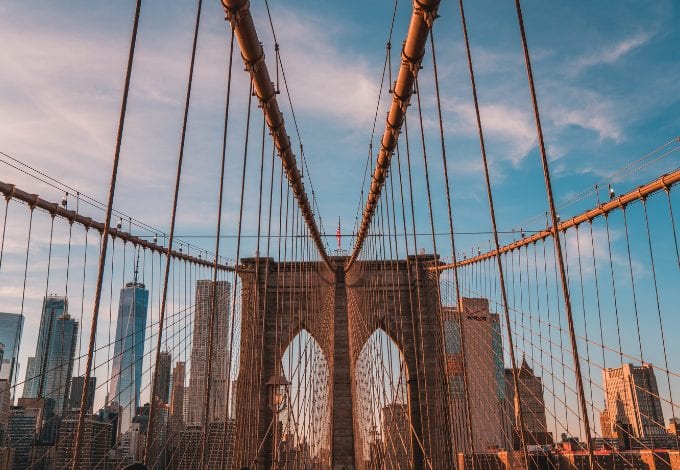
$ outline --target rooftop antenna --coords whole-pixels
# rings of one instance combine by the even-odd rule
[[[134,272],[134,284],[137,284],[138,282],[139,262],[139,248],[137,248],[136,260]]]

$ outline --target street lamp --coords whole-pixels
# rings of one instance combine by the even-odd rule
[[[273,419],[274,428],[273,431],[273,468],[278,468],[278,427],[279,421],[278,417],[279,413],[285,409],[288,390],[290,383],[286,378],[280,375],[273,375],[266,383],[269,395],[269,405],[274,414]]]
[[[267,381],[266,385],[269,393],[269,405],[273,412],[278,415],[286,406],[286,400],[288,388],[290,384],[285,377],[278,375],[274,375]]]

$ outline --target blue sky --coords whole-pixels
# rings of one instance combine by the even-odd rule
[[[557,201],[564,202],[680,134],[680,13],[674,1],[571,2],[566,4],[533,0],[522,2]],[[106,199],[134,2],[8,1],[0,7],[0,150],[100,200]],[[308,163],[330,245],[334,249],[336,218],[341,217],[344,232],[350,232],[356,213],[376,105],[393,3],[388,1],[358,2],[273,1],[271,9]],[[194,1],[152,1],[143,2],[116,201],[116,208],[161,230],[167,230],[195,10]],[[467,16],[501,230],[542,228],[546,202],[513,2],[468,1]],[[204,1],[177,226],[178,234],[206,235],[214,232],[229,32],[219,1]],[[443,1],[435,27],[456,230],[485,231],[490,228],[457,4]],[[236,54],[223,232],[235,234],[248,83],[240,58]],[[421,77],[422,100],[428,148],[431,153],[433,186],[442,189],[430,56],[426,56]],[[256,233],[260,114],[254,112],[248,178],[244,233]],[[619,194],[677,167],[680,154],[676,151],[643,169],[613,181]],[[0,163],[0,179],[56,201],[63,195]],[[273,71],[273,43],[262,1],[253,0],[254,19]],[[411,3],[402,1],[398,6],[393,37],[393,67],[410,18]],[[428,228],[420,159],[414,157],[417,226]],[[488,235],[461,235],[457,241],[461,252],[488,246]],[[446,230],[445,203],[440,190],[434,202],[436,230]],[[594,194],[562,211],[563,219],[595,204]],[[388,95],[382,96],[375,137],[382,135]],[[16,292],[5,289],[0,308],[15,309]],[[211,251],[213,240],[191,238],[191,242]],[[294,135],[289,106],[282,102],[289,133]],[[234,258],[234,244],[227,241],[223,256]],[[20,240],[5,248],[20,254],[23,248]],[[35,287],[33,308],[42,296],[43,287]],[[445,237],[439,245],[445,258],[450,256]],[[415,107],[408,115],[416,136]],[[242,249],[247,256],[255,251],[250,241]],[[12,265],[5,265],[1,274],[12,277]],[[25,221],[19,217],[9,224],[19,228]],[[633,253],[642,260],[644,244]],[[99,220],[103,214],[93,210],[90,215]],[[27,323],[37,325],[35,315]]]
[[[671,2],[619,2],[616,8],[586,4],[565,6],[526,1],[524,7],[539,96],[558,200],[566,199],[676,136],[679,110],[677,7]],[[1,9],[3,47],[1,150],[101,200],[105,197],[134,2],[40,3],[5,2]],[[347,232],[355,217],[393,3],[307,2],[272,2],[282,55],[321,212],[328,232],[333,232],[339,215]],[[172,3],[144,2],[123,153],[117,208],[155,226],[167,228],[171,185],[174,172],[195,4],[188,1]],[[545,210],[535,136],[514,10],[510,3],[475,2],[468,5],[469,27],[496,194],[499,201],[499,225],[508,229]],[[227,30],[218,2],[205,2],[187,146],[187,161],[179,214],[179,232],[212,233],[215,215],[196,218],[194,208],[214,207],[216,181],[212,176],[218,163],[225,76]],[[480,197],[481,169],[457,9],[453,2],[443,2],[435,28],[440,64],[447,140],[458,229],[488,229],[484,198]],[[242,117],[232,121],[233,162],[238,161],[245,97],[245,75],[237,62],[234,113]],[[437,147],[429,56],[422,79],[424,113],[431,150]],[[395,23],[393,64],[408,23],[411,5],[401,1]],[[622,190],[675,166],[677,155],[620,184]],[[267,52],[274,49],[261,2],[253,2],[256,23]],[[142,207],[135,202],[145,189],[155,194]],[[384,96],[376,134],[384,130]],[[284,104],[290,134],[294,134],[289,112]],[[237,207],[228,203],[227,214],[233,216]],[[22,180],[8,172],[10,181]]]

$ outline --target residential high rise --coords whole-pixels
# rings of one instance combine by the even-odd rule
[[[384,449],[384,468],[399,470],[406,470],[412,468],[411,459],[411,439],[408,409],[408,404],[394,402],[383,407],[381,411],[381,417],[382,433]]]
[[[68,404],[68,408],[70,411],[75,410],[80,410],[82,396],[85,380],[85,376],[78,376],[72,378],[70,390],[70,396]],[[96,377],[90,376],[89,382],[86,414],[92,414],[96,388]]]
[[[142,283],[137,282],[136,273],[134,282],[127,283],[120,293],[113,361],[108,399],[110,403],[115,403],[122,408],[119,420],[119,432],[124,433],[129,428],[136,411],[139,406],[143,365],[145,332],[149,292]]]
[[[116,405],[106,405],[97,412],[99,420],[105,423],[109,423],[111,426],[111,431],[110,440],[108,444],[110,449],[115,446],[119,439],[120,434],[119,419],[121,408]]]
[[[147,403],[138,408],[130,426],[127,431],[122,434],[120,444],[120,448],[123,464],[128,465],[142,460],[149,419],[150,404]],[[155,434],[151,433],[150,437],[154,438]]]
[[[178,418],[183,422],[184,418],[185,374],[185,363],[180,361],[175,364],[172,375],[172,385],[171,408],[171,416]]]
[[[505,387],[505,374],[503,360],[503,349],[499,316],[489,311],[488,300],[483,298],[462,298],[460,304],[462,308],[462,315],[459,307],[442,307],[445,335],[446,371],[450,390],[453,431],[456,448],[466,452],[471,452],[467,429],[467,408],[465,402],[465,388],[463,360],[466,367],[473,439],[476,451],[507,447],[509,443],[505,432],[506,420],[504,413]],[[464,335],[465,351],[462,350],[461,331]]]
[[[168,352],[161,352],[157,366],[158,368],[157,391],[157,397],[165,404],[169,403],[171,374],[170,373],[171,369],[171,354]]]
[[[665,423],[653,366],[649,363],[638,366],[630,364],[625,364],[618,368],[607,368],[603,371],[606,400],[606,408],[601,414],[602,437],[643,438],[658,436],[666,435]]]
[[[14,449],[14,462],[13,469],[21,470],[28,468],[30,461],[31,447],[34,441],[36,429],[40,416],[39,410],[35,409],[28,409],[22,406],[13,406],[11,410],[9,425],[9,446]]]
[[[15,385],[19,367],[18,361],[19,349],[24,319],[23,315],[0,312],[0,342],[4,344],[5,348],[2,363],[2,367],[0,367],[0,380],[8,380],[11,385]]]
[[[207,360],[209,356],[208,345],[212,307],[213,282],[209,280],[198,280],[196,286],[195,313],[193,338],[191,358],[191,374],[189,382],[188,393],[193,399],[189,401],[185,414],[187,424],[202,424],[204,420],[204,405],[205,387],[207,372]],[[217,281],[215,294],[216,298],[216,311],[214,317],[211,386],[212,391],[209,410],[209,422],[217,421],[221,422],[225,421],[227,410],[226,395],[225,391],[228,384],[228,366],[230,358],[229,345],[229,307],[230,283],[226,281]]]
[[[98,468],[110,468],[107,461],[107,454],[111,448],[112,423],[103,421],[98,415],[86,417],[83,430],[83,445],[79,469],[86,470]],[[62,420],[60,424],[58,443],[55,450],[55,468],[60,469],[71,468],[75,441],[78,418],[75,414]]]
[[[14,448],[15,454],[14,469],[23,470],[40,460],[45,461],[49,448],[53,446],[56,438],[56,424],[54,418],[54,400],[50,398],[19,398],[17,406],[11,406],[9,426],[9,446]]]
[[[11,389],[9,381],[7,380],[0,379],[0,447],[4,446],[8,435],[10,412],[10,408],[12,404]]]
[[[154,428],[150,433],[148,429],[149,419],[150,404],[146,404],[137,411],[137,416],[133,419],[133,423],[139,424],[138,431],[138,446],[141,452],[145,443],[147,436],[151,441],[149,452],[149,468],[167,468],[168,447],[172,444],[168,441],[169,433],[170,406],[159,400],[155,400],[155,411]]]
[[[68,314],[68,303],[66,297],[54,296],[47,296],[44,300],[35,356],[29,358],[23,394],[23,398],[51,398],[54,402],[54,410],[57,415],[61,413],[68,400],[73,366],[74,357],[78,334],[78,322]]]
[[[514,436],[514,448],[518,449],[520,445],[519,427],[520,413],[519,403],[521,400],[521,409],[524,425],[526,444],[531,445],[543,445],[552,444],[552,436],[547,430],[547,424],[542,382],[540,377],[536,376],[533,370],[523,357],[521,366],[518,371],[518,379],[520,391],[519,397],[515,392],[513,373],[512,369],[505,369],[506,397],[506,403],[508,407],[507,415],[510,419],[512,426],[508,426],[507,436]]]
[[[228,419],[225,429],[225,422],[211,422],[208,427],[207,446],[208,450],[207,461],[204,466],[201,466],[200,452],[203,429],[201,425],[192,425],[180,432],[172,464],[169,468],[180,470],[219,470],[225,468],[232,468],[235,436],[235,425],[234,420]]]

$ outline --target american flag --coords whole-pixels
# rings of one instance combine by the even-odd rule
[[[341,247],[341,231],[340,218],[339,216],[338,223],[336,234],[338,249],[342,248]]]

